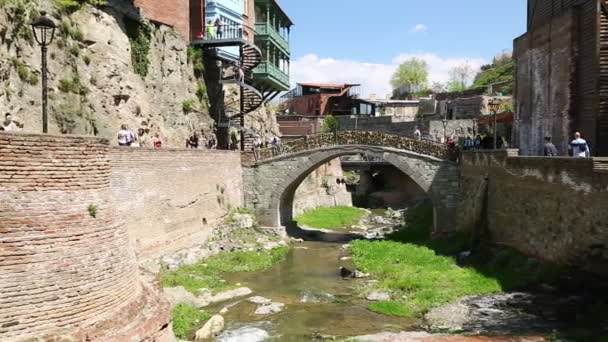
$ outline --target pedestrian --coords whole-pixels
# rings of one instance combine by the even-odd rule
[[[20,123],[13,119],[12,115],[9,113],[5,113],[5,118],[1,126],[0,125],[0,130],[10,132],[16,132],[21,131],[21,130],[24,126],[24,124]]]
[[[215,39],[215,28],[212,21],[210,20],[209,20],[206,27],[207,31],[207,39],[211,40],[214,39]]]
[[[218,39],[222,39],[223,29],[223,25],[221,20],[219,16],[214,23],[216,35]]]
[[[215,133],[212,132],[209,137],[208,139],[207,146],[210,149],[215,149],[217,145],[217,139]]]
[[[199,146],[199,137],[197,132],[196,131],[187,139],[186,144],[186,148],[188,148],[197,149]]]
[[[416,126],[414,132],[414,136],[417,140],[421,140],[421,133],[420,129]]]
[[[240,83],[244,83],[245,81],[245,75],[244,71],[242,67],[242,65],[237,64],[237,68],[238,80]]]
[[[558,152],[555,146],[552,142],[552,138],[549,136],[548,136],[544,138],[545,142],[544,147],[544,156],[552,157],[557,156],[558,156]]]
[[[121,126],[121,130],[119,131],[117,135],[118,143],[119,146],[131,146],[133,143],[135,139],[134,134],[129,130],[127,125],[126,124],[122,124]]]
[[[583,158],[590,157],[590,150],[588,144],[585,139],[582,138],[580,132],[576,132],[574,136],[575,139],[569,144],[569,148],[572,152],[572,156],[576,158]]]
[[[153,138],[152,141],[153,146],[158,149],[162,147],[162,141],[160,137],[159,133],[155,133]]]
[[[464,148],[465,150],[469,150],[474,148],[474,142],[470,135],[465,138],[464,144]]]
[[[474,147],[475,149],[479,149],[481,148],[482,140],[481,136],[478,134],[475,139],[474,143]]]

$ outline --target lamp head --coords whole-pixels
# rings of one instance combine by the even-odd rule
[[[42,46],[46,46],[52,43],[57,26],[51,18],[46,15],[48,14],[44,11],[40,11],[40,16],[31,23],[34,34],[35,39],[38,44]]]

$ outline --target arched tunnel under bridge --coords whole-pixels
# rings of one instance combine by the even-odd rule
[[[245,205],[254,211],[261,225],[269,227],[288,226],[293,222],[293,207],[294,195],[298,187],[307,176],[320,166],[333,159],[346,155],[363,154],[380,157],[411,178],[420,188],[424,190],[432,202],[434,209],[434,230],[440,234],[456,230],[458,197],[459,191],[459,170],[455,162],[401,148],[370,145],[348,144],[335,144],[337,145],[324,146],[258,160],[255,164],[245,168],[244,176],[245,186]]]

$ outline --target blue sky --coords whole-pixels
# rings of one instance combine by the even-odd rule
[[[525,32],[526,18],[526,0],[466,0],[462,1],[402,0],[278,0],[295,23],[291,37],[292,65],[292,82],[314,81],[325,82],[362,82],[367,93],[374,92],[382,96],[389,90],[388,81],[398,62],[411,57],[424,58],[430,66],[431,80],[445,82],[450,67],[463,63],[468,63],[475,68],[484,63],[491,61],[492,57],[502,51],[511,50],[513,39]]]

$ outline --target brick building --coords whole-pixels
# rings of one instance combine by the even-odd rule
[[[520,146],[523,154],[530,155],[542,154],[543,136],[552,136],[561,154],[567,154],[568,142],[575,131],[580,131],[590,143],[593,155],[608,155],[608,84],[605,80],[608,75],[608,5],[604,0],[577,1],[573,0],[528,0],[528,14],[527,33],[514,40],[514,57],[516,64],[515,110],[518,114],[513,139]]]
[[[298,83],[296,88],[281,97],[284,107],[288,110],[290,114],[296,114],[312,116],[337,115],[349,115],[353,114],[362,115],[374,115],[376,106],[372,102],[359,99],[359,84],[332,84],[310,83]]]

